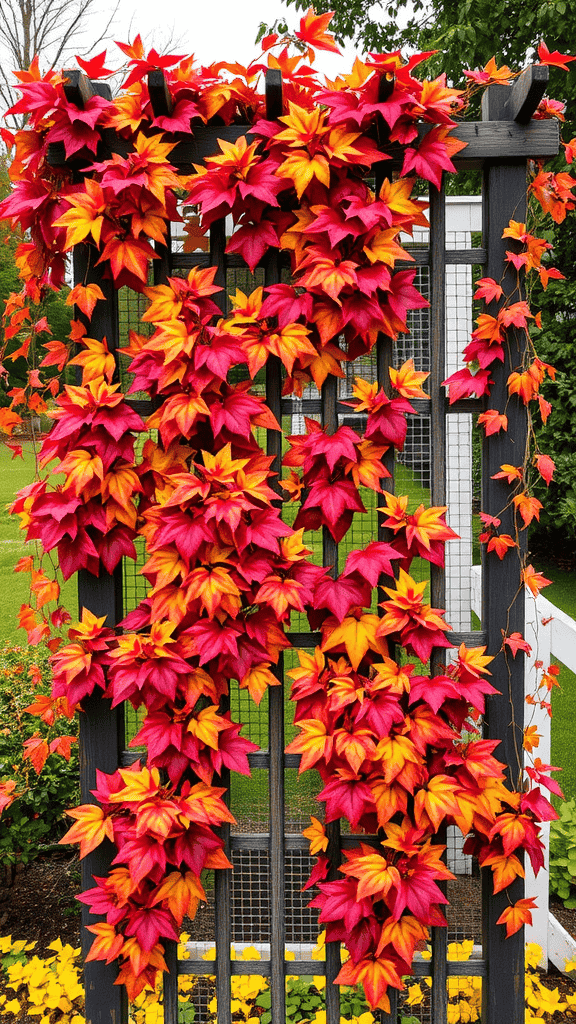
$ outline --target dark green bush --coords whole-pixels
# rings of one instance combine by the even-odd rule
[[[550,833],[550,891],[556,893],[563,901],[566,908],[571,909],[576,908],[576,799],[562,802],[559,809],[559,820],[551,822]]]

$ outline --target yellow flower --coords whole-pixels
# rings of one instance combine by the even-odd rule
[[[424,996],[419,982],[408,986],[408,997],[406,1000],[406,1004],[411,1006],[420,1004],[423,1000]]]
[[[543,953],[541,946],[536,943],[527,943],[525,947],[525,963],[526,967],[537,968],[541,962]],[[576,966],[576,961],[574,961],[574,966]],[[566,967],[567,971],[570,968]]]

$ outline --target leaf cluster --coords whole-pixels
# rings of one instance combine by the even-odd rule
[[[550,889],[564,902],[564,906],[570,909],[576,908],[576,800],[572,799],[559,804],[559,819],[551,823],[550,830]]]

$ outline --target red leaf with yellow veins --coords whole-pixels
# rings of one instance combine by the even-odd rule
[[[148,279],[149,262],[158,256],[147,241],[128,237],[124,240],[114,237],[107,242],[97,263],[109,261],[113,277],[117,282],[124,269],[145,284]]]
[[[351,960],[347,961],[341,969],[335,981],[336,984],[353,986],[361,984],[368,1002],[372,1009],[381,1008],[387,1013],[390,1009],[390,1002],[386,993],[389,986],[399,989],[404,988],[397,966],[393,961],[383,956],[369,956],[355,963]]]
[[[344,874],[358,879],[357,899],[373,896],[384,899],[391,887],[396,886],[400,880],[398,869],[392,864],[388,864],[385,856],[362,843],[359,850],[345,851],[348,862],[340,867],[340,871]]]

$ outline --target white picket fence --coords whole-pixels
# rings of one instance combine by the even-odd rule
[[[536,662],[542,662],[546,670],[554,657],[576,674],[576,621],[560,610],[542,595],[535,598],[526,591],[526,615],[524,636],[532,648],[531,655],[526,658],[526,674],[525,691],[527,695],[535,693],[542,672],[534,667]],[[549,912],[548,896],[549,888],[549,825],[545,823],[542,827],[542,837],[545,844],[545,865],[535,878],[527,858],[526,871],[526,896],[535,896],[539,908],[532,912],[533,924],[526,929],[526,941],[539,943],[543,950],[543,963],[550,959],[562,970],[566,957],[573,956],[576,951],[576,945]],[[540,738],[537,754],[545,764],[551,764],[551,731],[552,721],[546,711],[526,704],[526,725],[536,725]],[[481,566],[474,566],[472,570],[472,608],[479,615],[481,605]]]

